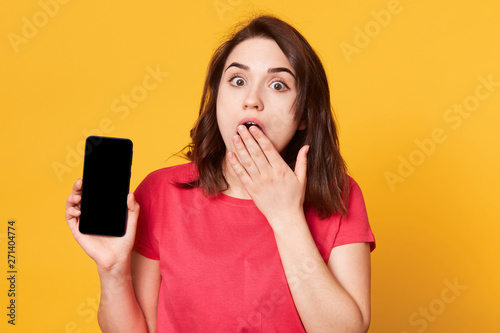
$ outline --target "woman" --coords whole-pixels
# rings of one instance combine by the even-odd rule
[[[210,63],[203,93],[199,118],[191,132],[192,143],[187,147],[189,163],[155,171],[147,176],[128,200],[129,209],[127,234],[122,238],[111,239],[105,237],[81,235],[78,231],[78,223],[81,181],[77,180],[67,201],[66,218],[75,238],[97,264],[101,285],[101,300],[98,317],[103,332],[207,332],[366,332],[370,321],[370,252],[375,246],[360,188],[347,174],[344,162],[340,155],[335,124],[332,118],[328,82],[320,60],[305,39],[291,26],[276,18],[263,16],[255,19],[236,33],[216,51]]]

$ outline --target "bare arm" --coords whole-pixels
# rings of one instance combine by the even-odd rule
[[[301,223],[294,228],[288,229],[285,234],[275,233],[277,243],[280,255],[295,305],[307,332],[367,332],[370,321],[370,248],[368,243],[359,243],[344,245],[333,249],[327,266],[322,258],[306,225]]]
[[[150,259],[143,256],[132,250],[130,262],[117,265],[111,269],[106,269],[98,268],[101,284],[101,301],[99,306],[98,317],[99,324],[103,332],[156,332],[157,304],[160,279],[159,261]]]
[[[158,300],[161,278],[159,260],[155,260],[147,258],[136,252],[132,251],[131,263],[132,281],[136,298],[140,306],[145,317],[149,332],[156,332],[157,318]]]
[[[124,237],[111,237],[80,234],[78,229],[81,195],[81,180],[77,180],[74,185],[72,193],[66,201],[66,219],[75,239],[83,249],[96,263],[101,285],[101,299],[98,312],[98,321],[103,332],[148,332],[148,326],[154,333],[156,322],[156,308],[153,315],[151,310],[157,302],[159,279],[159,262],[141,256],[132,250],[139,211],[139,206],[135,200],[133,194],[129,194],[128,201],[128,214],[127,231]],[[146,288],[142,288],[140,284],[152,282],[150,281],[158,281],[158,285],[152,284]],[[153,294],[156,289],[156,298]]]
[[[116,265],[111,269],[106,269],[98,267],[101,289],[101,298],[98,311],[98,321],[102,332],[148,332],[146,321],[135,295],[132,282],[130,267],[130,261]]]

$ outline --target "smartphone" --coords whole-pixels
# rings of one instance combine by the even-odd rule
[[[79,227],[80,233],[87,234],[122,237],[126,231],[127,209],[127,198],[129,191],[133,150],[132,141],[128,139],[97,136],[89,136],[86,140],[83,172]]]

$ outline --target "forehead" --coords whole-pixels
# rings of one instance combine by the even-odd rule
[[[251,70],[266,70],[273,67],[288,67],[291,71],[293,69],[288,59],[274,40],[266,38],[254,38],[250,39],[247,39],[236,46],[229,55],[226,61],[225,68],[231,63],[236,62],[249,66]]]

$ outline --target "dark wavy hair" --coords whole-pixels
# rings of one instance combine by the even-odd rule
[[[304,121],[307,129],[297,131],[287,147],[283,157],[290,168],[294,169],[298,152],[303,145],[311,145],[307,157],[307,181],[304,207],[312,207],[322,219],[335,213],[346,214],[349,195],[349,182],[346,165],[340,153],[336,127],[333,117],[328,83],[325,71],[319,58],[305,38],[294,28],[280,19],[269,16],[261,16],[253,19],[235,33],[216,50],[209,64],[199,111],[199,117],[190,133],[192,142],[182,149],[186,158],[195,164],[198,173],[193,181],[175,184],[180,187],[185,188],[200,187],[206,196],[216,196],[222,191],[228,188],[228,184],[223,174],[222,164],[226,153],[226,148],[218,127],[216,112],[216,105],[219,84],[222,76],[225,63],[230,53],[239,43],[252,38],[267,38],[275,41],[288,59],[295,72],[297,92],[295,120]]]

